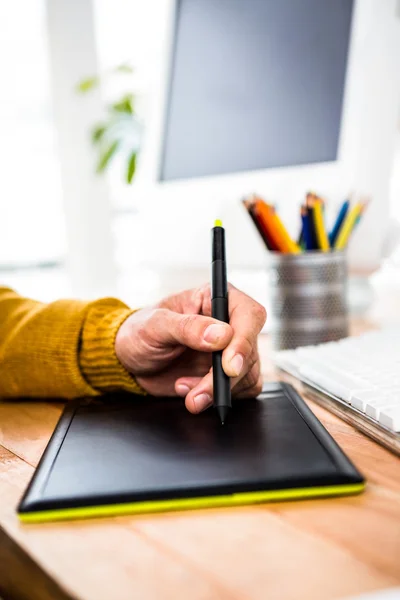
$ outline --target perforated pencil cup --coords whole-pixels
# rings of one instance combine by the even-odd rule
[[[348,335],[347,278],[347,261],[346,254],[342,252],[307,252],[299,255],[291,254],[270,253],[269,276],[270,307],[269,316],[273,346],[275,350],[290,349],[305,345],[312,345],[339,339]]]

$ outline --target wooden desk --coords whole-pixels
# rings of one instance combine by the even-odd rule
[[[39,525],[23,525],[18,522],[15,509],[54,428],[63,406],[59,403],[25,402],[0,403],[0,595],[17,599],[48,600],[71,598],[103,600],[262,600],[335,599],[376,589],[400,585],[400,461],[392,454],[325,410],[310,402],[311,408],[368,480],[367,492],[356,497],[270,504],[247,507],[131,517],[124,517]],[[271,379],[278,377],[268,359],[268,338],[264,336],[260,341],[266,376]],[[366,323],[359,323],[357,329],[364,328]]]

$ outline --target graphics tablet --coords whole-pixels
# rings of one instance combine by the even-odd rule
[[[365,481],[291,385],[277,383],[268,385],[257,399],[235,401],[226,424],[222,426],[214,410],[210,409],[198,415],[192,415],[186,410],[182,399],[144,397],[132,395],[108,396],[100,400],[81,399],[67,405],[18,509],[19,518],[25,522],[38,522],[62,519],[246,504],[300,498],[353,494],[363,491]]]

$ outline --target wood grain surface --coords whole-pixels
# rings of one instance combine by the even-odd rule
[[[345,498],[288,502],[247,507],[101,519],[40,525],[24,525],[19,523],[15,512],[18,502],[53,431],[62,409],[62,402],[0,402],[0,594],[5,598],[24,599],[146,600],[262,600],[335,599],[383,588],[400,586],[400,462],[398,458],[321,407],[309,402],[314,412],[368,480],[367,490],[363,495]],[[279,375],[271,366],[268,336],[261,336],[260,345],[266,379],[277,379]]]

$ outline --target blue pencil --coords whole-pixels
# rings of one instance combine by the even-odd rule
[[[314,248],[313,240],[309,217],[306,207],[302,207],[301,209],[302,229],[303,237],[306,250],[313,250]]]
[[[342,205],[333,228],[329,236],[329,240],[331,248],[333,248],[343,222],[347,214],[350,205],[350,201],[346,200]]]

